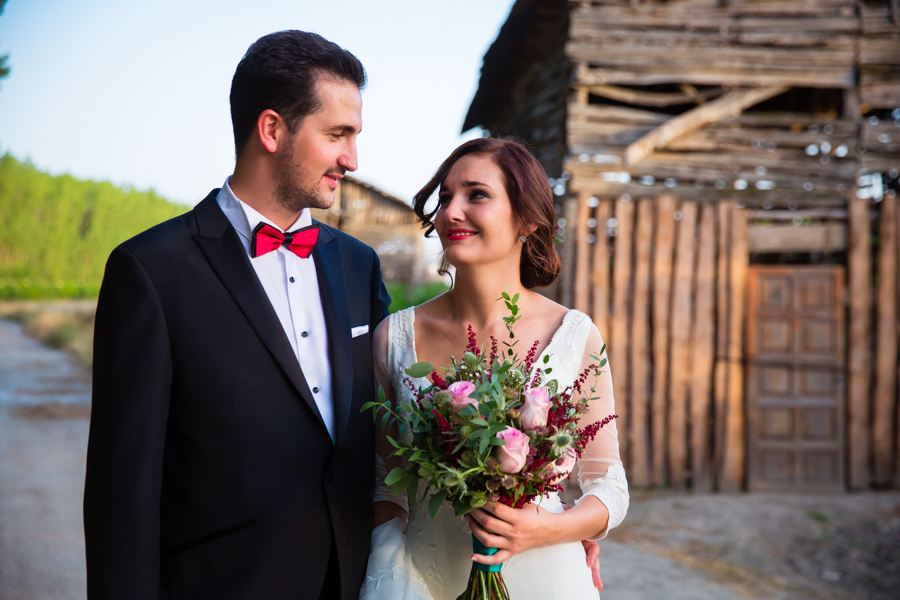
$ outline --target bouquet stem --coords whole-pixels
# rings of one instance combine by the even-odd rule
[[[483,565],[479,563],[473,563],[466,590],[456,600],[511,600],[500,570],[503,564],[493,565]],[[473,534],[473,549],[475,553],[485,555],[494,555],[499,549],[485,547]]]

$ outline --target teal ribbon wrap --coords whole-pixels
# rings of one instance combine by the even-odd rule
[[[500,549],[487,547],[479,541],[477,537],[473,534],[472,536],[473,544],[473,549],[476,554],[485,555],[489,556],[497,553]],[[502,563],[495,565],[487,565],[476,562],[473,562],[473,567],[477,570],[484,572],[501,572]]]

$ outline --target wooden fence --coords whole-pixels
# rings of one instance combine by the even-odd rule
[[[620,422],[620,444],[630,481],[639,486],[689,487],[698,491],[737,491],[744,488],[747,456],[745,393],[745,305],[750,253],[761,243],[754,222],[760,211],[739,208],[737,201],[699,202],[662,194],[653,198],[595,197],[580,191],[574,228],[575,269],[569,283],[574,307],[590,314],[606,339]],[[877,206],[854,196],[847,201],[847,210],[800,210],[827,220],[812,227],[834,235],[816,243],[847,252],[847,484],[851,489],[895,485],[900,481],[897,350],[898,314],[898,214],[895,197],[886,197]],[[873,245],[873,220],[878,229],[877,244]],[[873,272],[873,252],[877,254],[877,272]],[[770,234],[780,235],[777,224]]]

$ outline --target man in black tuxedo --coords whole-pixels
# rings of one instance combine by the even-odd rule
[[[342,175],[357,168],[355,139],[361,128],[361,89],[366,82],[363,67],[352,54],[314,34],[285,30],[254,42],[239,64],[232,81],[231,106],[237,156],[234,174],[190,212],[151,229],[122,244],[110,255],[100,295],[95,329],[93,402],[84,504],[89,599],[356,599],[365,572],[370,538],[374,479],[373,422],[359,407],[374,395],[370,334],[386,315],[390,300],[382,282],[378,258],[372,249],[333,228],[310,221],[309,208],[329,208]]]

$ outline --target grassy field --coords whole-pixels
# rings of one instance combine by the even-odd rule
[[[116,187],[110,183],[79,180],[67,175],[54,176],[41,171],[29,163],[20,161],[7,154],[0,157],[0,246],[0,299],[73,298],[96,297],[109,253],[121,242],[154,225],[188,211],[189,207],[169,202],[151,191],[142,192]]]

